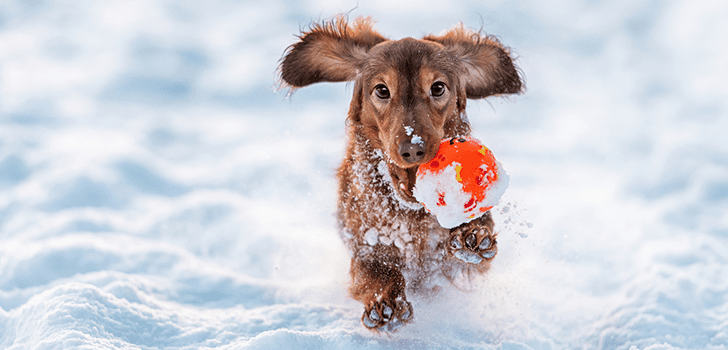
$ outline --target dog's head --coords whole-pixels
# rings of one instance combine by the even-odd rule
[[[282,83],[292,88],[297,88],[320,82],[355,81],[354,93],[349,113],[349,121],[359,127],[371,146],[384,152],[389,160],[389,168],[395,187],[406,200],[414,201],[412,194],[417,166],[430,160],[435,156],[442,138],[469,134],[469,125],[464,115],[467,98],[484,98],[492,95],[520,93],[524,87],[509,52],[496,39],[457,27],[439,36],[428,35],[422,39],[407,38],[394,41],[385,38],[372,29],[371,19],[359,18],[351,25],[344,18],[340,16],[331,22],[314,25],[300,36],[300,41],[288,48],[281,61],[280,70]]]

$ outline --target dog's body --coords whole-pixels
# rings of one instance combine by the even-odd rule
[[[497,244],[490,213],[452,229],[443,229],[412,195],[417,166],[434,158],[441,139],[470,135],[470,126],[465,113],[466,99],[521,92],[523,85],[509,52],[497,40],[457,27],[441,36],[428,36],[420,40],[409,38],[396,41],[389,41],[372,29],[370,20],[360,18],[351,25],[341,16],[332,22],[316,25],[286,51],[280,67],[282,81],[293,89],[318,82],[356,81],[347,121],[348,142],[345,159],[338,172],[339,184],[338,218],[342,237],[352,254],[350,292],[354,298],[364,303],[363,323],[370,329],[393,330],[412,319],[412,308],[406,297],[406,293],[430,291],[458,276],[486,272],[497,251]]]

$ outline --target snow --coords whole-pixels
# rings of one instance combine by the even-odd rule
[[[24,1],[4,0],[0,7],[0,349],[267,349],[271,348],[412,349],[488,348],[493,349],[727,349],[728,344],[728,196],[728,97],[723,83],[728,79],[726,1],[635,1],[477,2],[407,1],[399,2],[265,1]],[[447,287],[433,299],[412,299],[415,321],[391,335],[368,333],[360,323],[363,307],[346,296],[349,259],[333,218],[336,197],[335,170],[343,155],[345,118],[352,88],[344,84],[323,84],[300,89],[288,100],[284,91],[275,93],[277,59],[312,20],[351,10],[351,16],[372,15],[380,32],[394,38],[435,33],[461,22],[496,35],[511,48],[527,80],[527,93],[518,97],[467,102],[475,137],[483,139],[509,170],[510,185],[499,206],[494,208],[499,250],[488,275],[469,292]]]
[[[372,228],[368,229],[370,230],[367,230],[364,236],[365,240],[366,241],[368,245],[373,246],[377,244],[379,240],[378,237],[379,237],[379,233],[376,229]]]
[[[413,144],[421,144],[424,142],[421,136],[417,135],[418,134],[413,134],[414,130],[411,126],[405,126],[404,129],[405,129],[405,133],[407,136],[411,136],[411,138],[410,142]]]
[[[424,142],[421,136],[415,134],[415,135],[412,136],[411,141],[412,144],[422,144]]]

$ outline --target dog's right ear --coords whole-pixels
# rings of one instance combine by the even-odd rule
[[[281,86],[288,86],[293,89],[320,82],[337,82],[354,80],[360,67],[364,60],[368,51],[377,44],[387,40],[377,32],[373,30],[371,18],[367,17],[359,17],[350,26],[344,16],[338,16],[331,21],[318,24],[313,24],[308,32],[302,33],[299,42],[289,47],[284,54],[279,67]]]
[[[476,99],[496,95],[522,93],[525,88],[521,72],[515,64],[509,49],[503,46],[495,37],[483,35],[479,32],[470,31],[461,24],[439,36],[429,35],[422,39],[437,42],[443,45],[446,51],[450,53],[455,61],[459,62],[459,70],[461,79],[464,83],[467,98]]]

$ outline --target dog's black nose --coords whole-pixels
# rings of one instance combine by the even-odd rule
[[[424,142],[413,143],[409,141],[402,142],[399,147],[399,152],[402,157],[406,162],[410,163],[414,163],[419,161],[423,159],[425,155],[426,150]]]

